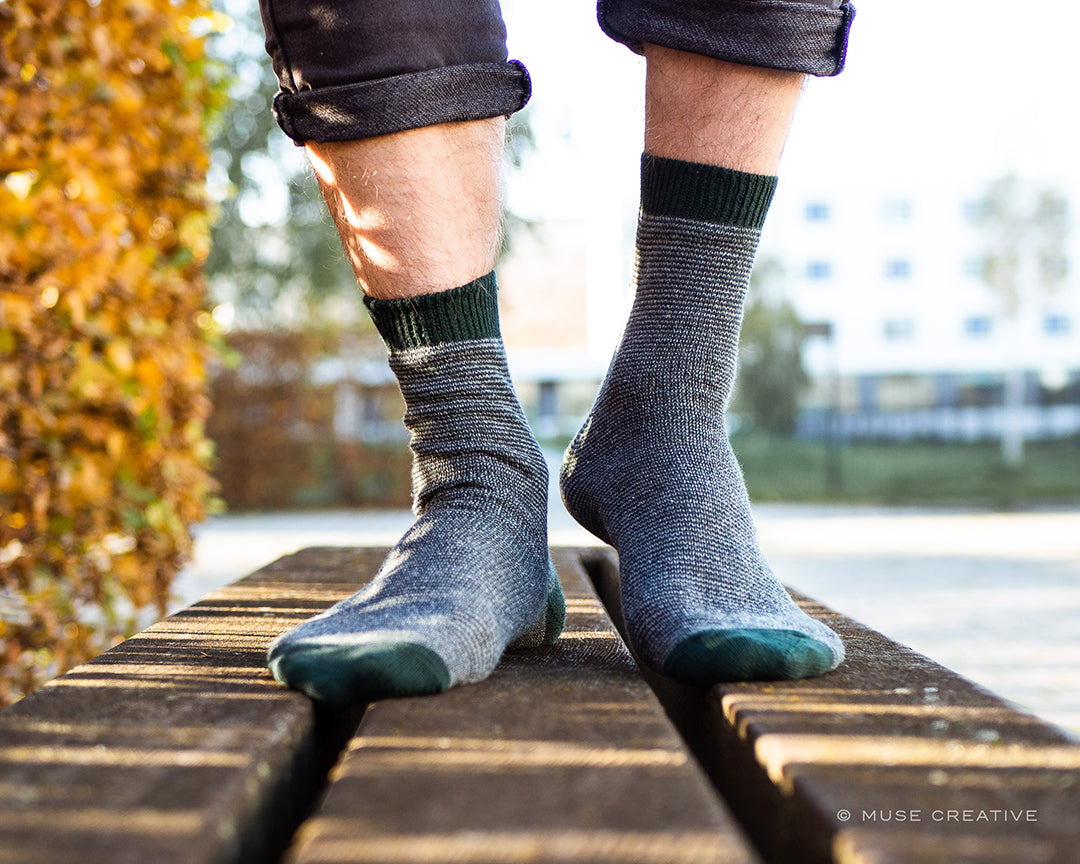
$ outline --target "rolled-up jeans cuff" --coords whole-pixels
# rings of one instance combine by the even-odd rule
[[[598,20],[605,33],[640,54],[647,43],[736,63],[799,72],[817,76],[833,76],[841,71],[845,61],[849,29],[855,12],[851,4],[844,2],[838,8],[811,2],[787,2],[783,0],[663,0],[598,0]]]
[[[297,143],[359,140],[432,125],[507,116],[523,108],[531,94],[531,81],[523,63],[511,60],[444,67],[349,84],[290,92],[279,92],[274,101],[274,113],[281,128]]]

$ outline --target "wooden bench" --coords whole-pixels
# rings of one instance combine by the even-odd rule
[[[801,598],[811,613],[825,618],[845,637],[850,659],[836,672],[809,681],[723,685],[704,693],[640,674],[601,601],[618,616],[617,571],[613,556],[599,550],[558,549],[553,553],[568,599],[567,631],[554,648],[509,653],[490,680],[433,697],[382,702],[358,711],[330,711],[276,685],[264,668],[265,647],[277,633],[351,592],[377,569],[385,549],[309,549],[280,560],[213,594],[0,712],[0,864],[211,862],[478,862],[838,862],[975,861],[1075,862],[1080,841],[1080,745],[1067,735],[874,632]]]

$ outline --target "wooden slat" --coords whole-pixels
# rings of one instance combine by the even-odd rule
[[[568,599],[567,631],[553,648],[508,653],[490,680],[432,697],[381,702],[371,707],[333,776],[331,787],[318,812],[303,826],[289,860],[297,864],[356,864],[374,862],[513,864],[520,862],[655,862],[659,864],[749,862],[758,860],[673,729],[607,617],[582,568],[579,552],[567,550],[556,553],[556,562]]]
[[[274,683],[264,668],[265,645],[278,633],[349,593],[373,574],[386,550],[312,549],[284,559],[197,603],[0,713],[0,864],[273,862],[322,783],[322,771],[355,727],[359,711],[330,715]],[[291,853],[293,862],[697,862],[754,861],[753,852],[677,737],[610,624],[581,567],[584,560],[613,611],[618,609],[617,570],[610,553],[564,550],[556,558],[570,600],[567,632],[554,648],[509,654],[490,680],[435,697],[379,703],[371,709],[339,765],[323,808],[305,824]],[[1072,862],[1080,845],[1080,750],[1075,740],[885,637],[800,597],[805,609],[834,625],[848,644],[848,660],[838,671],[808,681],[718,686],[707,694],[651,680],[769,862]]]
[[[358,712],[318,713],[308,699],[277,686],[265,668],[265,648],[276,634],[355,589],[357,573],[370,574],[377,566],[382,552],[366,550],[321,550],[280,561],[214,594],[62,677],[0,713],[0,863],[5,864],[218,864],[222,862],[274,860],[325,779],[318,772],[327,768],[360,719]]]
[[[833,673],[804,681],[718,685],[707,695],[661,681],[653,681],[734,810],[770,863],[811,864],[815,862],[915,864],[1075,863],[1080,857],[1080,744],[1069,734],[1028,714],[920,654],[801,595],[794,595],[806,611],[831,625],[845,641],[848,659]],[[617,569],[609,557],[596,556],[594,576],[611,607],[618,608]]]

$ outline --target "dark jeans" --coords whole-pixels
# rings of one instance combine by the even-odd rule
[[[275,116],[284,131],[298,143],[355,140],[436,124],[509,115],[525,106],[532,89],[527,71],[519,61],[507,59],[506,32],[497,0],[260,0],[267,44],[281,88],[274,101]],[[854,7],[838,0],[598,0],[598,16],[603,32],[637,52],[649,43],[738,63],[825,76],[838,74],[843,66]]]

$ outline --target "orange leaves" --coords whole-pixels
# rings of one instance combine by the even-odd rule
[[[73,3],[66,0],[8,0],[0,5],[0,599],[0,704],[12,700],[65,668],[104,649],[163,607],[171,578],[190,550],[189,524],[203,516],[213,488],[207,469],[211,449],[202,432],[206,414],[205,367],[211,353],[207,334],[196,323],[203,310],[204,287],[198,266],[208,253],[208,204],[203,185],[207,159],[201,124],[223,97],[203,56],[205,35],[220,24],[205,0],[131,0],[121,3]]]

